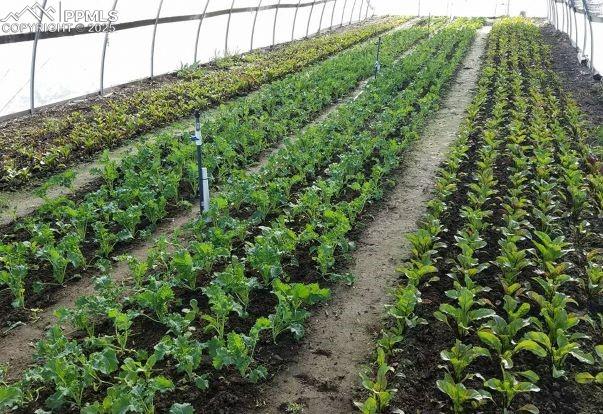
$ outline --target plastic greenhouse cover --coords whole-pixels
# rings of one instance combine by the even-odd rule
[[[99,92],[101,87],[105,90],[114,86],[175,71],[196,61],[202,63],[224,55],[226,48],[230,54],[246,52],[252,48],[270,46],[273,42],[280,43],[310,35],[334,25],[347,24],[361,20],[367,11],[360,9],[361,0],[352,12],[353,0],[261,0],[262,9],[258,10],[260,0],[55,0],[3,0],[0,4],[0,18],[12,23],[35,26],[43,4],[46,4],[41,24],[51,24],[69,18],[71,22],[85,22],[86,26],[102,26],[100,31],[72,36],[40,38],[36,47],[34,95],[34,106],[38,107]],[[16,43],[0,43],[0,117],[30,109],[31,68],[35,29],[30,28],[26,31],[30,37]],[[128,24],[128,28],[105,34],[106,20],[115,15],[114,25]],[[167,19],[185,16],[177,22],[160,21],[155,30],[155,19]],[[106,38],[107,40],[104,64],[102,58]],[[229,11],[231,7],[236,11],[230,15],[223,10]],[[12,31],[7,34],[23,33],[23,31]],[[199,17],[206,15],[201,24]]]

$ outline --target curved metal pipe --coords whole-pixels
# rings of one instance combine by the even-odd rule
[[[566,14],[565,1],[563,1],[562,6],[562,22],[561,31],[565,32],[566,24]]]
[[[274,20],[272,36],[272,46],[276,45],[275,44],[276,30],[276,25],[279,12],[280,9],[280,5],[282,1],[283,0],[279,0],[276,8]]]
[[[344,20],[345,16],[345,10],[347,7],[348,0],[345,0],[344,5],[342,12],[340,27],[344,26],[343,25]]]
[[[151,48],[151,70],[150,77],[153,78],[154,76],[154,56],[155,52],[156,36],[158,24],[162,7],[164,0],[160,0],[153,31],[152,43]]]
[[[38,44],[40,35],[41,25],[44,16],[47,3],[47,0],[44,0],[42,4],[38,21],[39,23],[37,26],[32,51],[32,60],[30,74],[30,113],[33,114],[35,109],[35,73],[36,69],[37,49]]]
[[[194,60],[192,62],[197,63],[198,59],[197,60],[198,52],[198,48],[200,36],[200,32],[208,7],[210,0],[207,0],[202,14],[198,25],[196,36],[194,55]]]
[[[329,3],[329,1],[325,1],[323,4],[323,8],[322,10],[320,19],[319,24],[318,32],[320,35],[320,33],[322,29],[322,24],[325,11],[327,3]]]
[[[583,42],[582,53],[584,57],[586,55],[587,39],[587,22],[588,18],[587,17],[588,13],[586,4],[586,0],[582,0],[582,2],[584,9],[584,33]],[[585,63],[587,62],[582,62]]]
[[[362,19],[362,11],[364,3],[364,0],[361,0],[361,3],[359,8],[358,21],[361,21]]]
[[[228,54],[228,43],[229,37],[230,25],[232,16],[232,12],[236,0],[232,0],[232,1],[228,18],[226,30],[225,41],[225,49],[224,55],[227,56]]]
[[[575,46],[577,49],[578,45],[578,32],[577,17],[577,13],[576,9],[575,0],[571,0],[572,4],[573,24],[575,35]]]
[[[104,76],[105,68],[106,52],[108,43],[109,35],[110,30],[106,30],[104,39],[102,52],[101,59],[100,84],[100,95],[103,96],[104,94]],[[118,0],[114,0],[114,3],[111,11],[115,11],[117,4]],[[111,27],[111,21],[108,26]]]
[[[253,46],[255,30],[257,19],[258,14],[262,4],[263,0],[259,0],[258,5],[255,12],[252,28],[251,38],[250,45],[250,49],[248,50],[252,51],[253,50]]]
[[[301,0],[299,0],[295,11],[293,24],[292,27],[291,41],[295,40],[294,39],[295,33],[295,28],[298,14],[300,3],[301,5]]]
[[[309,34],[309,30],[312,16],[313,15],[313,11],[315,7],[316,2],[314,1],[312,2],[310,13],[307,22],[307,26],[305,38],[307,38]]]
[[[585,2],[585,5],[589,23],[591,47],[591,52],[589,58],[589,67],[592,73],[593,72],[594,72],[594,39],[593,34],[592,17],[590,11],[588,7],[588,3]]]
[[[354,1],[351,12],[349,24],[348,22],[348,26],[349,25],[352,23],[353,19],[354,12],[355,6],[357,2],[357,0],[354,0]]]
[[[329,30],[331,30],[333,26],[334,22],[334,19],[335,11],[337,3],[340,0],[335,0],[332,11],[330,25]]]
[[[573,43],[572,35],[573,33],[573,29],[572,22],[570,14],[570,6],[569,4],[571,0],[565,0],[566,10],[567,8],[566,14],[567,12],[568,28],[568,35],[570,39],[570,45],[574,44]]]

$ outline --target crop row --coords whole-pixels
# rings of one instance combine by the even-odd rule
[[[10,139],[6,140],[0,160],[0,187],[14,188],[30,180],[60,169],[76,160],[105,148],[119,145],[125,140],[188,115],[195,109],[207,108],[257,88],[263,84],[277,79],[393,28],[401,24],[405,19],[392,18],[341,32],[289,44],[272,51],[254,52],[240,57],[229,57],[217,63],[217,68],[205,67],[185,71],[185,75],[156,89],[141,91],[127,97],[110,98],[104,103],[92,106],[89,111],[74,111],[63,117],[48,119],[33,126],[11,131]]]
[[[130,242],[151,229],[163,218],[192,196],[198,187],[194,145],[180,138],[165,134],[155,142],[141,145],[137,153],[126,157],[120,166],[106,158],[99,173],[104,183],[98,190],[86,195],[79,202],[64,198],[49,200],[32,216],[21,223],[12,241],[8,236],[0,247],[0,281],[10,288],[16,308],[35,301],[37,294],[45,290],[48,284],[65,284],[69,276],[106,262],[116,248]],[[285,136],[297,133],[313,118],[331,104],[347,94],[361,81],[371,75],[374,59],[371,55],[374,45],[369,43],[355,47],[309,69],[266,86],[259,92],[219,108],[202,126],[204,141],[203,161],[215,183],[223,183],[240,168],[248,166],[266,149]],[[396,58],[427,35],[427,28],[417,27],[387,35],[383,40],[383,62],[387,67]],[[250,196],[261,196],[242,189],[241,202]]]
[[[423,378],[439,377],[430,387],[441,393],[426,392],[415,406],[427,411],[445,395],[452,413],[463,413],[470,409],[539,413],[538,405],[547,412],[570,409],[566,401],[553,401],[555,384],[562,384],[566,395],[577,393],[567,381],[571,374],[578,383],[602,382],[601,373],[581,372],[586,364],[602,366],[603,347],[592,338],[601,337],[601,251],[595,248],[601,245],[601,175],[583,140],[585,134],[576,105],[563,92],[550,68],[549,52],[542,44],[537,27],[526,21],[509,19],[496,24],[490,37],[488,53],[479,88],[456,145],[440,175],[435,194],[421,228],[409,238],[413,248],[411,261],[401,269],[404,280],[387,312],[391,320],[379,341],[374,375],[363,374],[363,384],[371,395],[357,406],[365,413],[381,413],[390,405],[409,411],[410,396],[396,396],[396,377],[405,375],[393,368],[410,335],[423,329],[422,338],[439,330],[442,322],[450,328],[450,335],[423,346],[424,354],[439,354],[443,374],[436,374],[437,366],[424,367]],[[443,291],[431,315],[421,310],[421,291]],[[587,397],[580,403],[595,407],[601,402]],[[417,392],[416,385],[403,387],[405,393]]]
[[[57,325],[38,346],[39,366],[28,371],[21,382],[2,389],[13,397],[3,404],[28,404],[43,389],[54,389],[46,402],[48,407],[85,406],[84,412],[106,412],[118,406],[139,412],[152,412],[158,394],[182,389],[203,391],[216,380],[216,371],[256,381],[266,376],[266,369],[257,363],[256,351],[287,333],[297,338],[303,335],[303,324],[309,313],[306,308],[328,297],[329,291],[314,283],[323,276],[335,280],[341,275],[332,274],[337,257],[350,249],[349,232],[367,203],[380,197],[387,174],[398,165],[401,152],[415,139],[427,115],[436,107],[441,89],[456,69],[480,23],[461,21],[437,34],[402,61],[394,62],[357,100],[342,105],[322,123],[312,126],[274,155],[256,177],[234,175],[214,203],[206,219],[191,223],[190,231],[171,240],[160,241],[146,262],[131,261],[134,282],[125,293],[107,277],[98,280],[98,295],[80,299],[76,308],[59,312],[63,322],[70,322],[83,332],[84,339],[69,340]],[[144,350],[133,348],[133,338],[145,334]],[[239,203],[241,190],[248,188],[247,196]],[[123,392],[136,388],[137,393]],[[72,375],[61,375],[67,369]]]

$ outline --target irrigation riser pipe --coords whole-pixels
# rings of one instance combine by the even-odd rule
[[[198,170],[199,182],[198,190],[199,194],[199,206],[201,215],[205,212],[209,211],[210,202],[209,181],[207,170],[203,165],[202,148],[203,143],[202,141],[200,117],[200,110],[195,110],[195,129],[194,133],[191,137],[191,140],[196,144],[196,154]]]

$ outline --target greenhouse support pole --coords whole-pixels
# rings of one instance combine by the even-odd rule
[[[348,24],[349,25],[351,25],[353,20],[355,6],[357,2],[357,0],[354,0],[351,12],[350,20]]]
[[[295,37],[295,28],[298,14],[300,5],[301,4],[301,0],[299,0],[295,11],[293,23],[292,28],[291,41],[293,41]]]
[[[510,15],[510,4],[511,0],[507,0],[506,16],[509,17]]]
[[[594,39],[593,34],[592,17],[589,9],[587,5],[586,8],[588,15],[589,26],[590,32],[590,43],[591,43],[590,47],[591,51],[589,59],[590,61],[590,65],[589,65],[591,72],[594,72]]]
[[[570,4],[571,0],[565,0],[566,2],[567,15],[568,25],[568,35],[570,38],[570,44],[573,45],[573,41],[572,37],[573,31],[573,27],[570,10],[571,10]]]
[[[316,1],[313,1],[310,12],[307,22],[307,25],[305,38],[308,38],[309,34],[309,31],[311,20],[313,13],[315,7]]]
[[[334,22],[334,18],[336,7],[337,4],[339,0],[335,0],[333,7],[333,8],[331,16],[330,26],[329,30],[331,30],[333,28]]]
[[[571,17],[571,0],[565,0],[566,2],[567,13],[568,25],[568,34],[570,38],[570,44],[572,41],[573,23]]]
[[[348,0],[345,0],[344,2],[344,6],[342,12],[340,27],[344,27],[343,26],[345,15],[345,10],[347,7]]]
[[[563,0],[562,3],[562,22],[561,31],[565,32],[566,30],[566,13],[565,0]]]
[[[368,17],[369,8],[371,7],[370,3],[371,2],[367,0],[367,5],[365,15],[365,19],[364,17],[365,21]]]
[[[210,0],[207,0],[201,16],[199,22],[196,35],[195,47],[194,56],[194,63],[197,63],[198,59],[197,60],[198,52],[198,48],[200,37],[200,32],[208,7]]]
[[[230,26],[232,15],[232,11],[234,7],[235,1],[236,0],[232,0],[231,6],[230,9],[228,16],[226,31],[225,38],[225,43],[224,56],[226,57],[228,54],[228,44],[229,36]]]
[[[36,68],[37,48],[40,36],[41,25],[46,7],[47,3],[47,0],[44,0],[40,10],[39,21],[37,26],[33,44],[32,53],[32,59],[30,75],[30,113],[33,114],[35,109],[35,76]]]
[[[249,50],[252,51],[253,49],[254,38],[256,25],[257,19],[263,0],[259,0],[258,5],[256,9],[253,22],[251,35],[250,48]]]
[[[362,11],[364,3],[364,0],[361,0],[361,3],[359,9],[359,14],[358,21],[361,21],[362,19]]]
[[[320,33],[322,29],[322,25],[325,11],[327,3],[331,2],[327,0],[325,0],[325,1],[323,4],[323,8],[321,13],[321,17],[320,17],[318,33],[320,34]]]
[[[575,0],[571,0],[571,7],[573,18],[573,25],[575,38],[575,42],[574,44],[577,49],[578,47],[578,34],[577,17],[577,13],[576,9]]]
[[[150,77],[153,78],[154,76],[154,58],[155,52],[156,36],[158,24],[163,3],[164,0],[160,0],[159,6],[158,8],[154,26],[153,31],[152,43],[151,48],[151,70]]]
[[[420,17],[421,15],[421,0],[418,0],[418,6],[417,17]]]
[[[582,56],[582,64],[585,65],[588,63],[588,59],[586,58],[587,38],[587,29],[588,21],[587,23],[588,10],[586,4],[586,0],[582,0],[582,2],[584,9],[584,35],[583,39]]]
[[[109,34],[110,30],[106,30],[104,39],[102,52],[101,59],[100,82],[100,95],[103,96],[104,94],[104,78],[105,68],[106,52],[109,38]],[[114,4],[111,10],[115,12],[118,0],[114,0]],[[112,22],[108,22],[108,29],[111,27]]]
[[[276,8],[273,26],[272,39],[272,46],[273,46],[277,43],[275,42],[276,36],[276,26],[279,12],[280,8],[280,3],[281,5],[282,0],[279,0],[277,5]]]

